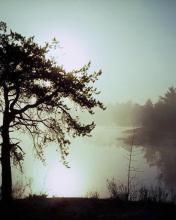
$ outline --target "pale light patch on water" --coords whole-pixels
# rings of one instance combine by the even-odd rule
[[[122,129],[117,127],[107,127],[97,126],[94,130],[91,137],[73,139],[70,148],[70,154],[67,159],[71,168],[69,169],[63,166],[60,160],[59,153],[55,151],[55,145],[53,144],[46,149],[46,167],[39,161],[33,158],[31,151],[32,142],[30,138],[26,137],[23,143],[26,151],[26,158],[24,162],[24,175],[33,177],[32,188],[33,193],[45,192],[50,196],[78,196],[84,196],[91,191],[97,191],[101,197],[108,197],[109,195],[107,188],[107,179],[115,178],[118,184],[122,183],[127,184],[127,173],[128,159],[126,159],[128,153],[122,142],[117,140],[121,135]],[[138,154],[135,158],[136,162],[133,164],[136,168],[144,172],[137,173],[135,180],[137,186],[144,185],[152,185],[156,180],[158,171],[156,167],[151,167],[147,164],[142,148],[138,150]],[[13,177],[17,176],[17,172],[15,171]]]

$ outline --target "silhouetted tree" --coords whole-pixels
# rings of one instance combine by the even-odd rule
[[[153,130],[164,131],[174,131],[174,130],[176,127],[175,123],[176,119],[176,89],[172,87],[170,87],[164,96],[161,96],[158,101],[154,104],[149,100],[146,102],[144,106],[142,106],[142,124],[144,127],[145,128]]]
[[[176,127],[175,123],[176,119],[176,88],[170,87],[164,96],[161,96],[159,100],[155,105],[155,118],[154,122],[155,122],[154,126],[159,129],[166,131],[175,131]]]
[[[47,58],[47,54],[52,48],[56,46],[56,39],[51,44],[45,43],[45,46],[40,46],[34,41],[34,37],[27,38],[17,33],[7,29],[6,24],[2,22],[0,24],[0,110],[2,117],[2,125],[0,129],[2,139],[1,150],[2,180],[2,200],[9,202],[12,198],[11,157],[18,163],[23,159],[24,153],[19,141],[16,141],[9,135],[17,130],[23,132],[29,132],[32,137],[35,151],[40,159],[44,160],[43,152],[44,146],[50,142],[57,141],[59,147],[61,151],[62,158],[67,166],[65,157],[68,153],[68,146],[70,143],[67,133],[71,134],[73,137],[83,135],[81,136],[89,135],[91,131],[95,126],[94,122],[86,125],[81,124],[78,117],[74,117],[71,113],[72,107],[80,107],[87,110],[92,114],[94,106],[104,109],[103,104],[95,99],[95,95],[99,92],[92,86],[101,73],[101,71],[90,74],[88,72],[91,63],[89,63],[78,70],[74,70],[70,72],[66,72],[62,67],[58,66],[54,60]]]
[[[133,131],[133,135],[131,137],[131,142],[129,146],[127,157],[128,162],[127,179],[127,200],[133,200],[135,195],[134,191],[135,189],[135,184],[136,174],[143,171],[141,171],[134,166],[133,162],[137,161],[135,160],[136,156],[140,154],[139,153],[134,147],[135,147],[134,145],[136,137],[135,138],[136,132],[135,128]]]
[[[151,127],[152,123],[153,125],[154,113],[154,107],[152,101],[149,99],[148,99],[145,104],[146,105],[142,106],[142,119],[141,117],[142,121],[142,125],[146,127]]]

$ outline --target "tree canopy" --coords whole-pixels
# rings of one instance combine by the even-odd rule
[[[25,37],[8,29],[5,23],[1,22],[0,25],[0,113],[3,119],[2,124],[0,128],[2,140],[1,148],[2,180],[2,193],[3,191],[3,184],[8,184],[7,181],[3,182],[3,178],[7,175],[2,173],[8,173],[7,168],[7,158],[8,152],[18,162],[22,160],[24,155],[23,148],[20,143],[11,138],[10,134],[15,131],[28,132],[32,137],[35,151],[39,158],[43,160],[43,152],[44,146],[51,142],[56,141],[61,152],[63,161],[65,162],[65,157],[68,153],[68,147],[70,143],[68,133],[74,137],[89,135],[91,131],[95,126],[94,121],[90,124],[82,124],[78,117],[73,116],[73,110],[79,107],[89,111],[92,115],[94,106],[104,109],[103,104],[94,97],[99,93],[94,87],[94,83],[101,74],[101,71],[89,73],[90,62],[81,68],[77,70],[66,72],[63,67],[58,65],[54,59],[48,58],[47,53],[55,47],[57,43],[55,38],[51,44],[47,43],[43,46],[38,45],[35,41],[34,37]]]

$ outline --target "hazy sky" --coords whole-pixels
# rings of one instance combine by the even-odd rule
[[[102,68],[103,74],[97,85],[102,91],[101,97],[107,102],[127,101],[131,99],[138,102],[143,102],[148,98],[154,99],[163,94],[167,89],[171,85],[175,86],[176,74],[176,64],[175,60],[176,54],[176,27],[175,23],[176,19],[176,1],[172,0],[75,0],[0,0],[0,18],[7,23],[10,28],[27,36],[34,35],[39,42],[48,41],[55,37],[60,40],[60,44],[64,48],[56,53],[59,63],[64,64],[67,69],[75,68],[92,60],[92,69],[97,70]]]
[[[9,28],[22,34],[28,36],[34,35],[39,43],[43,43],[51,40],[54,36],[59,40],[62,48],[54,53],[59,63],[64,65],[67,70],[78,67],[92,60],[92,70],[97,70],[102,69],[103,73],[96,85],[102,92],[100,96],[105,103],[125,102],[129,100],[143,103],[147,98],[157,99],[160,95],[164,94],[169,86],[175,86],[176,80],[176,1],[174,0],[57,0],[0,0],[0,20],[5,21]],[[103,195],[107,195],[105,189],[106,179],[114,176],[123,181],[126,177],[125,171],[127,163],[123,157],[125,151],[121,148],[117,149],[114,143],[116,140],[118,131],[113,128],[107,128],[97,127],[93,134],[93,138],[74,140],[71,146],[70,162],[72,167],[71,172],[61,167],[57,169],[58,164],[56,164],[58,157],[50,149],[48,155],[49,165],[45,169],[46,172],[40,171],[41,165],[36,162],[33,167],[30,160],[25,161],[26,167],[31,169],[26,169],[26,175],[31,175],[37,172],[36,188],[41,189],[41,181],[47,180],[44,187],[58,188],[58,194],[62,192],[65,195],[84,195],[87,191],[99,189]],[[146,171],[146,161],[141,162],[142,155],[138,160],[140,166],[144,171],[144,176],[154,177],[156,173],[156,169]],[[64,193],[65,182],[73,183],[67,187]],[[32,145],[29,140],[24,146],[25,148]],[[56,172],[59,171],[58,178]],[[50,195],[53,193],[51,188]]]

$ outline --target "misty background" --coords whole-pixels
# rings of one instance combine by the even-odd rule
[[[175,187],[176,179],[175,171],[176,159],[175,141],[176,97],[175,92],[176,74],[176,24],[176,0],[128,0],[124,1],[118,0],[88,0],[84,1],[78,0],[0,0],[0,19],[7,23],[8,27],[26,36],[34,35],[36,40],[40,45],[54,37],[60,41],[60,48],[54,52],[55,60],[67,70],[78,68],[92,60],[91,71],[102,69],[103,74],[95,85],[101,92],[99,98],[107,107],[106,111],[95,110],[95,114],[90,116],[84,112],[77,112],[83,121],[88,122],[94,120],[97,126],[92,133],[92,137],[72,139],[68,158],[70,169],[65,168],[60,161],[60,153],[55,153],[55,145],[50,145],[46,150],[46,166],[33,157],[32,140],[23,134],[17,134],[19,138],[23,137],[23,146],[26,153],[24,163],[24,176],[17,168],[13,169],[13,180],[17,181],[27,177],[33,179],[32,183],[33,193],[44,191],[49,192],[49,195],[74,196],[83,196],[89,191],[95,190],[99,191],[101,196],[107,197],[106,179],[114,177],[116,181],[126,183],[128,161],[125,157],[128,153],[133,133],[135,133],[134,146],[139,152],[134,166],[144,172],[137,173],[136,184],[140,185],[145,184],[149,186],[160,183],[164,184],[169,188]],[[67,182],[67,191],[63,190],[65,182]]]
[[[55,145],[51,146],[45,151],[46,159],[45,167],[41,162],[32,159],[33,155],[31,147],[32,143],[29,137],[25,137],[25,151],[29,154],[25,157],[24,166],[25,176],[32,177],[32,191],[36,193],[39,192],[47,192],[49,196],[57,195],[62,196],[86,196],[86,192],[96,191],[99,192],[101,197],[108,197],[107,180],[114,178],[118,184],[127,184],[128,165],[129,161],[128,156],[133,136],[134,136],[135,161],[131,163],[135,169],[143,172],[135,173],[135,178],[133,182],[137,188],[143,185],[148,187],[153,186],[161,186],[169,190],[175,190],[176,182],[176,173],[175,169],[176,163],[176,137],[175,133],[176,129],[176,88],[170,87],[156,102],[152,102],[149,98],[144,104],[133,103],[131,100],[125,103],[107,104],[105,111],[100,110],[96,110],[94,115],[87,114],[83,111],[77,112],[83,122],[88,122],[95,121],[96,127],[93,131],[91,137],[73,139],[70,148],[70,153],[67,159],[71,168],[67,168],[62,165],[62,162],[56,163],[59,159],[59,152],[55,153]],[[15,168],[14,177],[15,181],[21,174]],[[65,190],[65,184],[68,184],[68,190]],[[53,180],[54,184],[50,182],[55,175]],[[33,160],[33,164],[31,166],[31,160]]]
[[[170,86],[164,95],[159,96],[157,101],[153,102],[149,99],[143,104],[134,103],[131,101],[124,103],[119,103],[112,105],[107,105],[107,110],[104,112],[101,111],[95,114],[95,121],[98,126],[111,130],[110,135],[107,131],[102,134],[99,127],[99,133],[95,135],[97,143],[101,145],[105,144],[110,146],[114,146],[128,150],[131,145],[131,141],[134,135],[134,147],[139,149],[141,151],[141,155],[139,155],[139,161],[142,154],[150,168],[157,169],[156,180],[165,184],[166,188],[175,188],[176,184],[176,172],[174,168],[176,164],[176,88]],[[139,182],[145,175],[145,171],[139,178]],[[149,176],[148,180],[152,184],[153,179]],[[141,169],[141,164],[135,167]],[[112,130],[116,130],[115,134]],[[138,156],[134,159],[138,160]],[[117,132],[119,129],[120,133]]]

